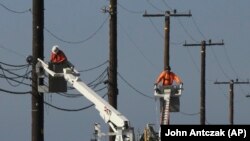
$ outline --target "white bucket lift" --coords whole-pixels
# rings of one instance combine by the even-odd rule
[[[63,92],[67,92],[67,82],[64,77],[63,70],[65,68],[66,68],[70,67],[74,73],[74,74],[78,76],[80,75],[78,71],[74,69],[74,66],[68,61],[65,63],[54,63],[48,62],[48,64],[47,64],[40,59],[38,59],[38,61],[36,65],[36,72],[38,75],[38,80],[43,79],[44,79],[46,71],[48,74],[48,86],[45,86],[42,82],[40,85],[40,81],[37,82],[39,82],[38,86],[38,90],[39,92],[48,93],[54,93]]]
[[[106,134],[102,133],[100,129],[100,125],[99,124],[95,124],[95,128],[96,136],[98,141],[100,140],[102,136],[115,136],[115,141],[134,141],[134,128],[130,125],[130,121],[104,99],[101,97],[99,95],[80,79],[80,73],[76,70],[74,68],[70,67],[63,68],[63,72],[56,72],[49,67],[43,60],[39,59],[38,58],[37,68],[37,72],[39,77],[43,76],[45,72],[52,76],[53,77],[57,78],[62,78],[69,84],[70,84],[79,92],[95,105],[96,110],[100,113],[99,114],[104,121],[104,122],[108,124],[112,131]],[[61,91],[61,89],[56,89],[56,91],[59,90]]]
[[[156,98],[159,98],[160,102],[160,106],[161,112],[160,119],[161,125],[168,125],[169,123],[170,112],[179,112],[180,110],[180,102],[179,98],[181,95],[183,90],[183,86],[181,83],[180,85],[162,86],[158,86],[156,85],[154,89],[155,90],[154,94]]]

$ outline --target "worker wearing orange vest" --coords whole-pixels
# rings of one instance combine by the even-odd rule
[[[178,77],[175,73],[171,72],[171,70],[170,66],[168,66],[164,69],[165,70],[161,72],[157,79],[155,83],[155,85],[157,85],[161,82],[162,82],[162,86],[168,86],[172,85],[174,81],[178,84],[182,84],[182,81],[179,76]]]
[[[175,73],[171,72],[171,70],[170,66],[166,66],[168,67],[164,68],[164,71],[162,71],[156,80],[154,88],[155,90],[158,94],[162,94],[164,92],[158,88],[158,84],[161,82],[163,87],[167,86],[167,87],[172,85],[174,82],[182,87],[183,84],[182,81],[179,76],[178,77]],[[160,115],[161,125],[165,119],[163,116],[165,115],[165,109],[166,109],[165,105],[166,101],[162,98],[160,98]],[[169,117],[168,119],[167,124],[169,124]]]
[[[54,45],[52,48],[51,56],[50,57],[50,61],[53,63],[63,63],[67,62],[67,58],[62,50],[60,50],[58,45]]]

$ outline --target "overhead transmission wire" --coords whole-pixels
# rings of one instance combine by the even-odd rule
[[[29,64],[17,65],[8,64],[0,61],[0,64],[5,65],[11,67],[19,67],[17,68],[25,67],[25,69],[28,65],[29,67]]]
[[[156,68],[156,65],[152,63],[152,62],[143,52],[138,46],[135,42],[126,31],[122,26],[123,25],[119,24],[119,28],[120,26],[123,31],[123,34],[124,32],[126,36],[133,45],[138,51],[142,56],[144,59],[145,57],[145,61],[146,59],[148,63],[153,66],[153,68],[157,69]]]
[[[223,69],[219,61],[218,60],[218,59],[212,47],[212,53],[214,57],[216,60],[216,62],[219,67],[221,71],[224,75],[224,77],[225,75],[228,79],[229,77]],[[185,32],[194,42],[199,43],[199,42],[192,37],[184,26],[180,20],[179,23],[184,30]],[[203,38],[206,39],[206,38],[199,28],[195,21],[194,20],[193,16],[192,18],[194,22],[194,24],[196,28]],[[197,70],[198,68],[195,62],[193,61],[196,67]],[[190,52],[189,54],[191,54]],[[210,81],[212,81],[211,79]]]
[[[130,87],[139,94],[145,97],[150,99],[154,99],[154,97],[150,96],[147,95],[141,92],[134,87],[133,88],[132,84],[130,84],[118,71],[118,76]]]
[[[153,4],[150,0],[146,0],[149,5],[156,10],[163,12],[165,12]]]
[[[192,54],[191,53],[189,48],[186,48],[189,55],[193,64],[195,67],[198,73],[199,71],[200,73],[200,70],[196,62],[195,61],[195,60]],[[195,42],[199,42],[198,41],[194,39],[191,35],[190,33],[189,35],[189,33],[179,19],[178,22],[180,24],[184,31],[190,38],[191,39]]]
[[[13,10],[4,5],[5,4],[0,3],[0,6],[4,8],[10,12],[18,14],[21,14],[26,13],[31,11],[31,9],[23,10],[24,11],[19,11]]]
[[[98,68],[104,65],[110,61],[106,60],[105,62],[101,63],[101,64],[94,67],[83,70],[78,71],[80,72],[85,72],[93,70]]]
[[[163,35],[159,30],[150,17],[148,18],[151,24],[154,28],[155,30],[162,39],[164,39]],[[175,45],[180,45],[184,43],[185,42],[181,42],[177,43],[179,42],[174,42],[170,41],[170,44]]]
[[[22,81],[15,80],[19,78],[24,79],[29,79],[31,78],[27,76],[32,72],[30,71],[28,71],[28,66],[26,71],[25,74],[21,75],[15,73],[10,71],[9,70],[4,68],[0,65],[0,69],[2,70],[3,74],[0,74],[1,78],[4,78],[9,80],[18,82],[19,83],[23,83],[23,79]],[[14,77],[10,77],[5,74],[5,71],[9,73],[10,74],[14,75]]]
[[[218,58],[215,53],[214,49],[212,47],[212,53],[216,61],[216,62],[219,67],[221,71],[224,75],[225,77],[230,78],[227,74],[223,69],[223,68],[218,60]],[[194,18],[192,16],[192,20],[197,30],[203,38],[204,39],[206,40],[207,38],[206,37],[201,31]]]
[[[137,14],[141,14],[145,11],[137,11],[131,10],[123,6],[119,3],[118,2],[118,6],[122,8],[124,10],[130,13]]]
[[[73,109],[69,109],[63,108],[53,105],[52,104],[45,101],[43,101],[43,103],[55,109],[63,111],[71,112],[75,112],[85,110],[93,106],[94,106],[94,104],[90,104],[90,105],[82,107],[82,108]],[[108,94],[104,94],[105,95],[101,97],[103,98]]]
[[[19,95],[20,94],[30,94],[32,92],[30,91],[23,92],[17,91],[19,92],[15,91],[12,91],[0,88],[0,91],[2,91],[6,93],[15,94]]]
[[[212,52],[214,57],[216,60],[216,62],[220,69],[224,75],[224,76],[230,80],[229,74],[228,76],[227,74],[224,70],[222,66],[219,61],[218,57],[217,57],[213,48],[212,47]],[[239,77],[237,72],[235,70],[231,62],[227,52],[225,48],[226,47],[223,47],[225,55],[229,64],[231,68],[235,74],[237,78]],[[206,39],[205,35],[202,33],[197,24],[194,18],[192,16],[193,22],[196,28],[204,39]],[[242,93],[246,93],[243,89],[241,85],[240,84],[240,89]]]
[[[91,104],[87,106],[85,106],[81,108],[74,109],[70,109],[62,108],[58,106],[56,106],[46,101],[43,101],[43,103],[53,108],[61,111],[74,112],[85,110],[95,105],[93,104]],[[30,94],[36,97],[34,98],[37,98],[37,96],[32,94],[32,93]],[[104,94],[106,95],[102,96],[103,99],[107,94]],[[60,95],[63,93],[57,93],[55,94],[60,94]],[[47,87],[49,86],[44,85]]]
[[[31,72],[30,70],[29,72],[29,66],[27,66],[27,68],[25,72],[25,74],[21,75],[19,75],[11,71],[9,70],[11,69],[8,69],[4,68],[1,64],[0,67],[1,71],[2,69],[2,74],[0,74],[1,78],[5,78],[6,80],[11,86],[16,87],[23,83],[25,78],[28,78],[28,74],[32,73]],[[9,73],[10,74],[15,75],[12,77],[7,76],[5,72]],[[13,81],[17,83],[16,85],[12,84],[9,80]],[[19,81],[15,79],[19,79],[20,78],[23,80]]]
[[[16,51],[12,50],[9,48],[7,48],[1,44],[0,43],[0,48],[1,48],[7,51],[12,53],[21,57],[26,58],[26,56]]]
[[[69,109],[63,108],[56,106],[53,105],[46,101],[43,101],[43,103],[51,107],[59,110],[72,112],[73,111],[79,111],[87,109],[93,106],[93,104],[92,104],[88,106],[82,107],[84,108],[73,109]],[[22,91],[12,91],[0,88],[0,91],[11,94],[22,95],[30,94],[34,96],[35,96],[36,99],[37,97],[37,96],[32,94],[32,92],[30,91],[20,92]],[[2,69],[7,71],[11,73],[11,74],[19,77],[24,77],[20,75],[9,71],[8,70],[3,68],[4,67],[1,67]],[[26,77],[23,78],[33,81],[32,80],[31,78],[26,76]],[[32,88],[33,86],[28,84],[26,84]],[[17,80],[11,79],[12,81],[16,81]],[[103,96],[104,97],[106,94]]]
[[[95,104],[92,104],[88,106],[82,108],[74,109],[67,109],[58,107],[51,104],[45,101],[43,101],[43,103],[49,106],[59,110],[66,111],[79,111],[87,109],[93,106]],[[2,66],[1,69],[3,72],[3,74],[5,70],[6,71],[11,74],[16,76],[16,78],[22,77],[23,79],[27,79],[31,80],[32,79],[26,76],[29,74],[30,74],[30,72],[27,72],[22,76],[18,74],[12,72],[9,70],[17,70],[22,69],[24,68],[14,69],[4,69]],[[34,95],[33,95],[31,91],[22,92],[12,91],[0,88],[0,91],[2,91],[6,93],[13,94],[21,95],[26,94],[30,94],[36,97],[38,96]],[[62,41],[69,43],[82,43],[92,38],[103,26],[107,20],[109,18],[106,18],[106,19],[103,23],[98,29],[96,32],[95,32],[90,36],[84,40],[76,42],[73,42],[61,40]],[[1,6],[7,10],[13,13],[21,14],[29,12],[31,12],[31,9],[30,9],[23,11],[16,11],[11,9],[7,7],[1,3],[0,4]],[[21,81],[16,80],[13,78],[9,77],[4,74],[2,75],[0,75],[0,77],[4,78],[7,80],[15,81],[15,82],[26,85],[32,87],[32,85],[25,83]],[[6,48],[2,45],[0,45],[0,49],[1,48],[13,53],[22,57],[26,57],[25,56],[19,53],[8,48]],[[1,62],[1,64],[13,67],[20,67],[20,66],[25,68],[26,65],[12,65]],[[46,31],[53,35],[55,37],[56,37],[53,33],[46,29]],[[98,90],[102,90],[104,88],[102,88]],[[57,39],[61,39],[59,38],[57,36]],[[27,66],[27,71],[28,71],[28,67]],[[102,96],[105,97],[105,96],[106,95]]]
[[[156,68],[156,65],[152,63],[152,62],[143,52],[138,46],[128,33],[120,23],[118,23],[119,27],[121,27],[121,28],[123,32],[121,33],[125,33],[126,36],[132,44],[138,51],[142,56],[144,58],[146,59],[144,60],[147,60],[149,64],[153,66],[153,68],[157,69]],[[130,11],[132,10],[129,10],[123,6],[121,5],[119,5],[123,7],[123,9],[130,13],[135,13]],[[144,12],[138,12],[135,14],[139,13],[141,14]]]
[[[85,39],[77,41],[68,41],[62,38],[61,38],[51,31],[45,26],[44,25],[44,30],[50,34],[51,36],[60,41],[65,43],[72,44],[80,44],[84,43],[89,40],[93,38],[103,27],[107,21],[109,17],[108,15],[105,20],[103,22],[96,30],[97,31],[95,31],[87,37]],[[29,12],[32,13],[32,11],[30,8]]]
[[[7,76],[0,74],[0,78],[4,78],[9,80],[6,81],[12,81],[17,83],[21,85],[21,84],[24,85],[29,86],[31,85],[22,81],[16,80]],[[12,85],[11,84],[11,86],[12,86]],[[14,87],[15,87],[15,86],[14,85]]]
[[[103,83],[107,80],[104,79],[106,79],[108,75],[107,70],[109,69],[106,68],[98,77],[86,85],[89,85],[87,86],[92,87],[92,89],[96,88],[98,85]]]
[[[200,112],[190,113],[188,113],[180,111],[181,114],[189,116],[195,116],[200,114]]]
[[[53,105],[45,101],[42,103],[44,103],[49,106],[56,109],[61,111],[74,112],[85,110],[94,106],[94,104],[91,104],[82,108],[74,109],[69,109],[63,108],[56,106]],[[103,98],[108,94],[106,94],[101,98]]]
[[[1,79],[2,78],[5,78],[8,83],[9,84],[14,87],[16,87],[22,84],[26,84],[24,82],[25,78],[28,78],[28,74],[29,74],[32,72],[27,70],[30,68],[28,66],[27,69],[24,75],[22,76],[8,77],[5,73],[5,71],[9,72],[9,71],[3,68],[2,67],[0,64],[0,69],[1,69],[3,74],[0,74]],[[16,85],[11,83],[10,80],[16,82],[17,84]],[[18,79],[19,78],[23,79],[19,81],[15,79]]]
[[[107,86],[101,87],[103,88],[96,89],[99,85],[104,83],[105,84],[107,77],[108,71],[108,67],[106,67],[104,71],[95,79],[91,82],[90,81],[87,85],[96,91],[96,92],[101,91],[106,88],[107,88]],[[94,67],[83,70],[78,71],[80,72],[84,72],[91,71],[95,69],[99,68],[105,65],[110,61],[106,60],[105,62],[101,63],[101,64]]]
[[[26,75],[28,74],[27,70],[26,73],[24,75],[20,75],[10,71],[9,70],[4,68],[0,65],[0,68],[5,71],[8,72],[8,73],[13,75],[17,77],[15,78],[18,78],[26,76],[26,77],[24,78],[28,78]]]
[[[171,10],[174,10],[170,7],[172,6],[169,6],[165,0],[162,0],[162,1],[165,6]]]
[[[149,18],[150,22],[154,28],[161,38],[163,38],[163,35],[162,34],[154,23],[150,17]],[[164,11],[158,8],[154,5],[152,4],[153,3],[148,0],[146,1],[155,9],[161,12],[165,12]],[[170,44],[177,45],[183,44],[185,42],[181,42],[177,43],[179,42],[174,42],[170,41]],[[163,0],[162,0],[165,6],[171,10],[174,10]]]
[[[45,32],[46,31],[52,36],[58,40],[65,43],[72,44],[79,44],[84,43],[89,40],[93,38],[103,27],[107,21],[109,17],[108,15],[105,20],[103,22],[97,29],[96,31],[91,34],[91,35],[84,39],[79,41],[67,41],[59,37],[50,31],[48,28],[44,27]]]
[[[224,76],[230,80],[230,78],[227,74],[223,69],[220,63],[219,62],[217,57],[213,48],[212,47],[212,52],[214,56],[214,57],[216,60],[216,62],[220,69],[224,75]],[[236,72],[231,62],[227,52],[225,48],[225,45],[223,48],[224,50],[225,55],[226,53],[226,59],[227,57],[226,61],[227,60],[230,66],[234,73],[235,73],[236,77],[239,77],[238,73]],[[192,20],[196,28],[200,34],[205,40],[206,38],[206,37],[201,31],[198,25],[193,17],[192,16]],[[242,93],[246,93],[245,92],[240,84],[240,89]]]
[[[0,69],[2,70],[3,74],[0,74],[0,78],[5,78],[10,85],[13,86],[17,86],[12,84],[12,83],[9,82],[12,81],[13,81],[19,84],[19,85],[22,84],[29,86],[32,86],[23,82],[24,79],[28,79],[30,77],[26,76],[30,73],[27,73],[27,70],[26,73],[23,75],[19,75],[13,72],[9,71],[9,70],[2,67],[2,65],[0,65]],[[28,94],[31,92],[29,91],[24,92],[16,91],[12,91],[0,88],[0,91],[2,91],[6,93],[15,94]],[[5,71],[15,76],[16,77],[9,77],[3,72]],[[6,63],[0,62],[3,64],[5,64],[9,66],[13,66],[15,65],[11,65]],[[22,81],[19,81],[15,79],[18,78],[22,78]],[[17,64],[16,68],[18,66]]]

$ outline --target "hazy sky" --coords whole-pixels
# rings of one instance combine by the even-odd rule
[[[214,85],[215,81],[228,81],[233,80],[248,81],[250,66],[249,59],[250,21],[249,0],[170,0],[118,0],[118,86],[119,90],[118,101],[118,110],[128,118],[135,130],[136,137],[142,132],[147,123],[155,124],[157,129],[159,124],[159,104],[153,97],[153,85],[156,78],[163,68],[164,27],[164,17],[146,18],[142,16],[145,10],[151,14],[161,14],[168,10],[176,10],[180,13],[187,13],[191,11],[193,17],[171,17],[170,34],[170,63],[173,71],[181,77],[184,83],[184,91],[181,97],[180,113],[171,113],[170,124],[200,124],[200,47],[183,47],[184,42],[191,43],[199,43],[203,40],[217,42],[224,40],[225,45],[207,47],[206,62],[206,124],[229,124],[229,85]],[[94,81],[94,83],[107,79],[105,69],[109,66],[106,62],[109,58],[109,13],[102,13],[101,9],[109,6],[109,0],[45,0],[45,11],[44,50],[45,60],[48,61],[51,47],[56,44],[60,46],[70,60],[81,73],[81,79],[88,84]],[[0,45],[1,69],[7,69],[19,75],[25,74],[26,68],[19,70],[3,64],[20,65],[26,64],[26,57],[32,54],[32,0],[0,0]],[[45,129],[44,133],[46,141],[86,141],[91,140],[95,121],[100,123],[104,131],[109,128],[103,121],[94,107],[75,112],[59,110],[46,105],[44,114],[45,118]],[[25,141],[31,140],[31,94],[16,95],[0,91],[0,141],[12,141],[16,140]],[[234,124],[250,124],[250,119],[250,99],[245,96],[250,94],[249,84],[234,85]],[[70,98],[57,94],[45,94],[45,101],[57,107],[65,109],[80,109],[91,104],[85,97],[76,97]],[[5,90],[17,92],[26,92],[31,90],[30,86],[13,82],[9,83],[3,76],[16,77],[5,71],[1,71],[0,88]],[[103,97],[108,89],[104,89],[96,93]],[[69,95],[79,94],[76,91],[68,90]],[[98,90],[106,86],[102,84],[94,89]],[[24,80],[25,83],[30,84],[30,80]]]

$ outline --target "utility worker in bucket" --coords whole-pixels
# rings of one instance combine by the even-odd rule
[[[164,68],[164,71],[162,71],[156,80],[155,85],[155,91],[156,89],[159,93],[158,84],[161,83],[162,85],[163,86],[171,86],[174,82],[178,85],[183,85],[183,83],[180,77],[173,72],[172,73],[171,68],[170,66],[166,66],[168,67]]]
[[[155,84],[160,84],[158,83],[162,82],[162,85],[165,86],[169,86],[173,84],[175,80],[176,84],[180,85],[178,84],[182,84],[182,81],[179,76],[172,72],[171,73],[171,68],[172,67],[168,66],[164,69],[165,70],[161,72],[157,79]]]
[[[51,56],[50,57],[50,61],[53,63],[66,63],[67,62],[67,58],[63,51],[59,49],[59,46],[58,45],[54,45],[52,48]]]

